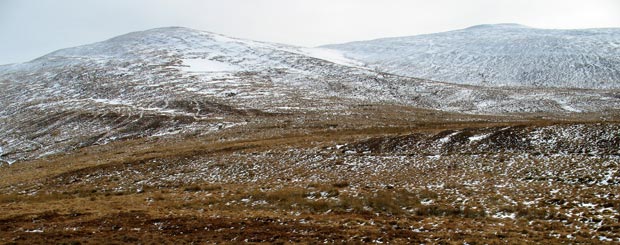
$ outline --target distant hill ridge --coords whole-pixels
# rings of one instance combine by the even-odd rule
[[[563,30],[533,28],[517,24],[508,23],[479,25],[460,30],[414,36],[389,38],[330,45],[323,47],[341,51],[345,56],[362,62],[371,67],[397,74],[453,83],[488,86],[516,86],[539,87],[582,88],[607,89],[620,87],[620,28]]]
[[[262,120],[262,116],[296,113],[301,115],[308,113],[326,115],[350,115],[358,111],[359,105],[404,106],[411,108],[470,114],[503,115],[516,114],[559,115],[586,113],[612,112],[620,108],[620,97],[616,91],[600,90],[518,88],[509,89],[438,82],[381,72],[366,68],[358,61],[343,57],[340,51],[321,48],[309,48],[239,39],[213,33],[178,27],[169,27],[130,33],[101,42],[60,50],[25,63],[0,66],[0,164],[66,152],[92,145],[99,145],[130,138],[206,134]],[[440,49],[427,51],[441,53]]]

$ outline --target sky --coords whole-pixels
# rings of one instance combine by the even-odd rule
[[[169,0],[0,0],[0,64],[25,62],[59,49],[96,42],[129,32],[167,26],[181,26],[223,34],[234,37],[311,47],[320,45],[398,36],[407,36],[460,29],[479,24],[506,23],[517,23],[538,28],[572,29],[587,28],[620,27],[620,0],[412,0]]]

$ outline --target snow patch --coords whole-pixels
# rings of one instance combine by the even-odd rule
[[[441,155],[430,155],[432,156],[428,156],[426,157],[430,160],[439,160],[441,157]]]
[[[33,230],[26,230],[23,232],[30,233],[41,233],[45,232],[41,229],[35,229]]]
[[[276,107],[276,109],[285,110],[299,110],[303,109],[301,107],[289,106],[279,106],[281,107]]]
[[[503,212],[499,212],[493,215],[494,218],[503,219],[515,219],[516,215],[516,213],[509,213]]]
[[[597,204],[591,203],[580,203],[579,206],[582,207],[586,208],[593,209],[597,206]]]
[[[556,100],[556,101],[561,108],[566,111],[570,112],[574,112],[579,113],[583,111],[579,109],[572,106],[571,104],[564,100]]]
[[[182,62],[185,66],[182,66],[182,70],[188,72],[213,72],[234,71],[238,71],[242,69],[237,66],[231,64],[213,60],[203,59],[183,59]]]
[[[364,65],[361,62],[347,58],[339,51],[330,49],[320,48],[305,48],[301,50],[303,54],[311,57],[326,60],[338,64],[348,66],[353,66],[358,67]]]
[[[487,134],[485,134],[472,136],[468,138],[470,142],[473,142],[482,140],[486,138],[492,134],[489,133]]]
[[[428,206],[426,205],[431,205],[434,201],[430,199],[423,199],[425,200],[421,200],[420,203],[423,205]]]
[[[91,100],[95,102],[100,103],[111,105],[127,105],[132,104],[129,102],[124,100],[116,99],[92,99],[91,97]]]
[[[448,143],[450,141],[451,137],[452,137],[458,134],[460,132],[459,131],[452,133],[438,140],[442,144]]]

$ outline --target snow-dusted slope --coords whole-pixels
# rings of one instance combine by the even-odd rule
[[[324,104],[306,102],[331,96],[320,88],[338,78],[325,78],[330,75],[355,78],[356,69],[323,60],[335,58],[337,63],[346,64],[351,62],[327,50],[304,48],[237,39],[207,32],[178,27],[170,27],[131,33],[101,42],[57,51],[26,63],[0,66],[0,87],[3,91],[0,101],[0,162],[11,162],[24,157],[51,154],[94,144],[102,144],[124,138],[194,132],[207,133],[211,131],[246,123],[247,117],[258,114],[286,111],[303,106],[307,110],[338,109]],[[320,79],[322,83],[312,82]]]
[[[424,108],[476,114],[601,112],[620,108],[620,98],[615,91],[541,89],[502,89],[441,83],[377,72],[359,67],[357,62],[345,58],[332,50],[306,48],[238,39],[207,32],[177,27],[170,27],[131,33],[101,42],[57,51],[27,63],[0,66],[0,162],[9,162],[67,151],[94,144],[102,144],[127,138],[182,134],[208,134],[216,130],[243,125],[265,115],[276,113],[315,112],[330,115],[337,113],[347,115],[352,107],[367,103],[381,103],[406,105]]]
[[[599,29],[565,30],[537,29],[515,24],[497,24],[495,25],[481,25],[455,31],[407,37],[399,37],[324,46],[342,52],[347,56],[363,62],[371,67],[397,74],[454,83],[489,86],[520,86],[613,89],[620,88],[620,29]]]

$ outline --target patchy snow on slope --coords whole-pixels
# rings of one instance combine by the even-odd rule
[[[339,51],[330,49],[320,48],[302,48],[301,53],[314,58],[322,59],[334,63],[342,65],[350,66],[359,67],[363,65],[363,63],[349,58],[345,57],[343,53]]]
[[[483,134],[472,136],[468,138],[470,142],[474,142],[482,140],[490,136],[492,134],[490,133],[486,133],[488,134]]]
[[[454,132],[438,140],[440,141],[437,142],[440,142],[442,144],[448,143],[452,137],[458,134],[460,132],[456,131],[458,132]]]
[[[45,231],[41,229],[34,229],[32,230],[26,230],[23,232],[30,233],[42,233]]]
[[[90,99],[93,101],[97,103],[100,103],[110,105],[130,105],[131,103],[131,102],[119,99]]]
[[[496,24],[494,25],[481,25],[454,31],[405,37],[388,38],[322,46],[321,47],[341,51],[345,56],[359,61],[383,71],[401,75],[454,83],[487,86],[513,86],[614,89],[620,88],[620,28],[567,30],[540,29],[514,24]]]
[[[499,219],[515,219],[516,215],[516,213],[500,212],[498,212],[494,214],[493,217]]]
[[[556,99],[556,101],[560,106],[562,109],[568,112],[572,112],[579,113],[583,111],[579,109],[574,107],[575,106],[571,106],[571,104],[564,100],[558,99]]]
[[[341,51],[300,47],[232,38],[212,33],[184,28],[172,27],[130,33],[101,42],[57,51],[26,63],[0,67],[0,83],[4,93],[0,98],[0,136],[3,149],[0,161],[11,163],[17,160],[33,158],[49,152],[85,146],[92,143],[81,139],[94,139],[105,135],[95,143],[100,144],[126,137],[137,137],[176,133],[209,132],[215,122],[236,124],[236,112],[249,109],[272,113],[305,111],[336,113],[349,116],[354,105],[373,103],[403,105],[429,109],[476,114],[537,113],[564,113],[568,110],[587,112],[598,112],[620,108],[620,99],[614,91],[591,90],[512,88],[491,88],[484,86],[466,86],[400,76],[374,71],[343,56]],[[39,127],[36,123],[44,120],[49,123],[44,129],[33,131],[28,129]],[[439,140],[440,144],[449,143],[453,134]]]
[[[231,64],[213,60],[203,59],[182,59],[183,65],[181,70],[188,72],[217,72],[232,71],[236,71],[240,70],[240,67]]]

